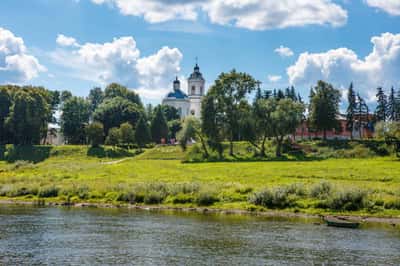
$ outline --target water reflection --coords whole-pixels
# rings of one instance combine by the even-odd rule
[[[358,230],[331,228],[321,225],[315,225],[311,222],[285,219],[258,218],[245,216],[231,216],[165,213],[125,210],[43,208],[7,206],[0,206],[0,265],[66,264],[70,265],[117,264],[159,265],[313,265],[400,265],[400,229],[383,228],[375,227]]]

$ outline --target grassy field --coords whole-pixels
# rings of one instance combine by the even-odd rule
[[[60,202],[95,202],[151,204],[159,204],[179,206],[208,206],[212,208],[229,208],[253,210],[276,209],[309,213],[330,213],[334,212],[383,216],[400,216],[400,161],[393,157],[378,157],[347,159],[320,159],[301,161],[227,162],[181,163],[186,155],[177,147],[158,147],[150,149],[139,155],[134,151],[128,152],[108,148],[95,150],[77,146],[65,146],[61,147],[42,147],[40,160],[33,163],[21,159],[21,154],[29,154],[28,158],[37,157],[36,150],[17,152],[12,156],[4,156],[0,163],[0,198],[33,201],[39,198]]]

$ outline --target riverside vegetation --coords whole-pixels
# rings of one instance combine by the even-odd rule
[[[33,202],[39,200],[62,203],[77,203],[81,202],[148,205],[157,204],[165,206],[186,207],[206,206],[209,208],[263,211],[271,209],[316,214],[334,213],[400,217],[400,170],[398,158],[389,155],[387,144],[375,141],[341,142],[303,141],[294,148],[287,144],[283,146],[284,156],[276,160],[272,143],[268,143],[264,161],[254,161],[254,148],[246,142],[234,142],[235,157],[226,156],[226,162],[202,162],[199,144],[190,147],[184,152],[177,146],[160,146],[146,149],[142,152],[108,147],[90,148],[86,146],[2,146],[0,152],[0,199]]]

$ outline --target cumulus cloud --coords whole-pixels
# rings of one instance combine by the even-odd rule
[[[28,81],[38,76],[40,72],[46,71],[46,68],[39,63],[38,59],[28,53],[27,49],[22,38],[16,36],[10,31],[4,28],[0,28],[0,83],[23,83]]]
[[[278,75],[268,75],[268,80],[271,82],[277,82],[281,80],[282,78],[282,76]]]
[[[58,45],[67,47],[70,46],[79,46],[75,38],[69,37],[62,34],[58,34],[56,41]]]
[[[161,92],[165,92],[170,86],[170,81],[180,70],[180,64],[183,57],[182,53],[176,48],[162,47],[157,53],[143,57],[136,45],[136,41],[131,37],[122,37],[116,38],[111,42],[101,43],[88,43],[82,44],[76,43],[76,45],[70,49],[66,49],[61,46],[55,51],[51,55],[54,62],[59,65],[63,66],[72,72],[73,76],[98,83],[103,85],[113,82],[118,82],[136,90],[147,98],[156,99],[162,97]],[[72,38],[64,36],[68,39]]]
[[[281,45],[280,47],[275,49],[274,51],[280,55],[282,57],[290,57],[294,55],[293,51],[290,48],[286,47],[285,47]]]
[[[287,70],[290,83],[297,85],[311,86],[321,79],[332,83],[338,87],[346,87],[353,81],[356,87],[363,92],[364,96],[369,95],[374,91],[377,86],[391,87],[400,85],[398,77],[400,72],[400,34],[384,33],[379,36],[375,36],[371,38],[373,49],[369,55],[362,59],[352,50],[345,48],[340,48],[321,53],[310,53],[306,52],[301,54],[294,65],[290,66]]]
[[[347,11],[337,4],[329,0],[282,0],[278,1],[274,0],[167,0],[137,0],[133,1],[129,0],[91,0],[96,4],[108,4],[117,7],[123,15],[140,16],[150,23],[157,23],[174,20],[196,20],[199,16],[200,11],[205,12],[212,23],[226,26],[227,25],[253,30],[260,30],[301,26],[314,24],[319,25],[330,25],[335,27],[344,25],[347,21]]]
[[[400,15],[400,1],[398,0],[366,0],[366,2],[369,6],[380,9],[386,12],[391,15],[398,16]]]

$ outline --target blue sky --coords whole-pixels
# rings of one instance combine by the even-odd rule
[[[1,0],[0,5],[0,83],[9,83],[43,85],[51,89],[67,89],[78,95],[85,96],[91,88],[115,81],[137,90],[147,102],[158,103],[170,88],[175,75],[184,78],[191,72],[197,56],[202,71],[210,86],[220,73],[235,68],[249,73],[264,83],[263,88],[283,88],[293,83],[305,98],[310,88],[319,79],[325,79],[339,88],[345,88],[352,81],[363,96],[372,101],[376,85],[400,87],[400,1],[394,0],[290,0],[283,1],[263,0],[73,0]],[[281,55],[276,49],[282,46]]]

